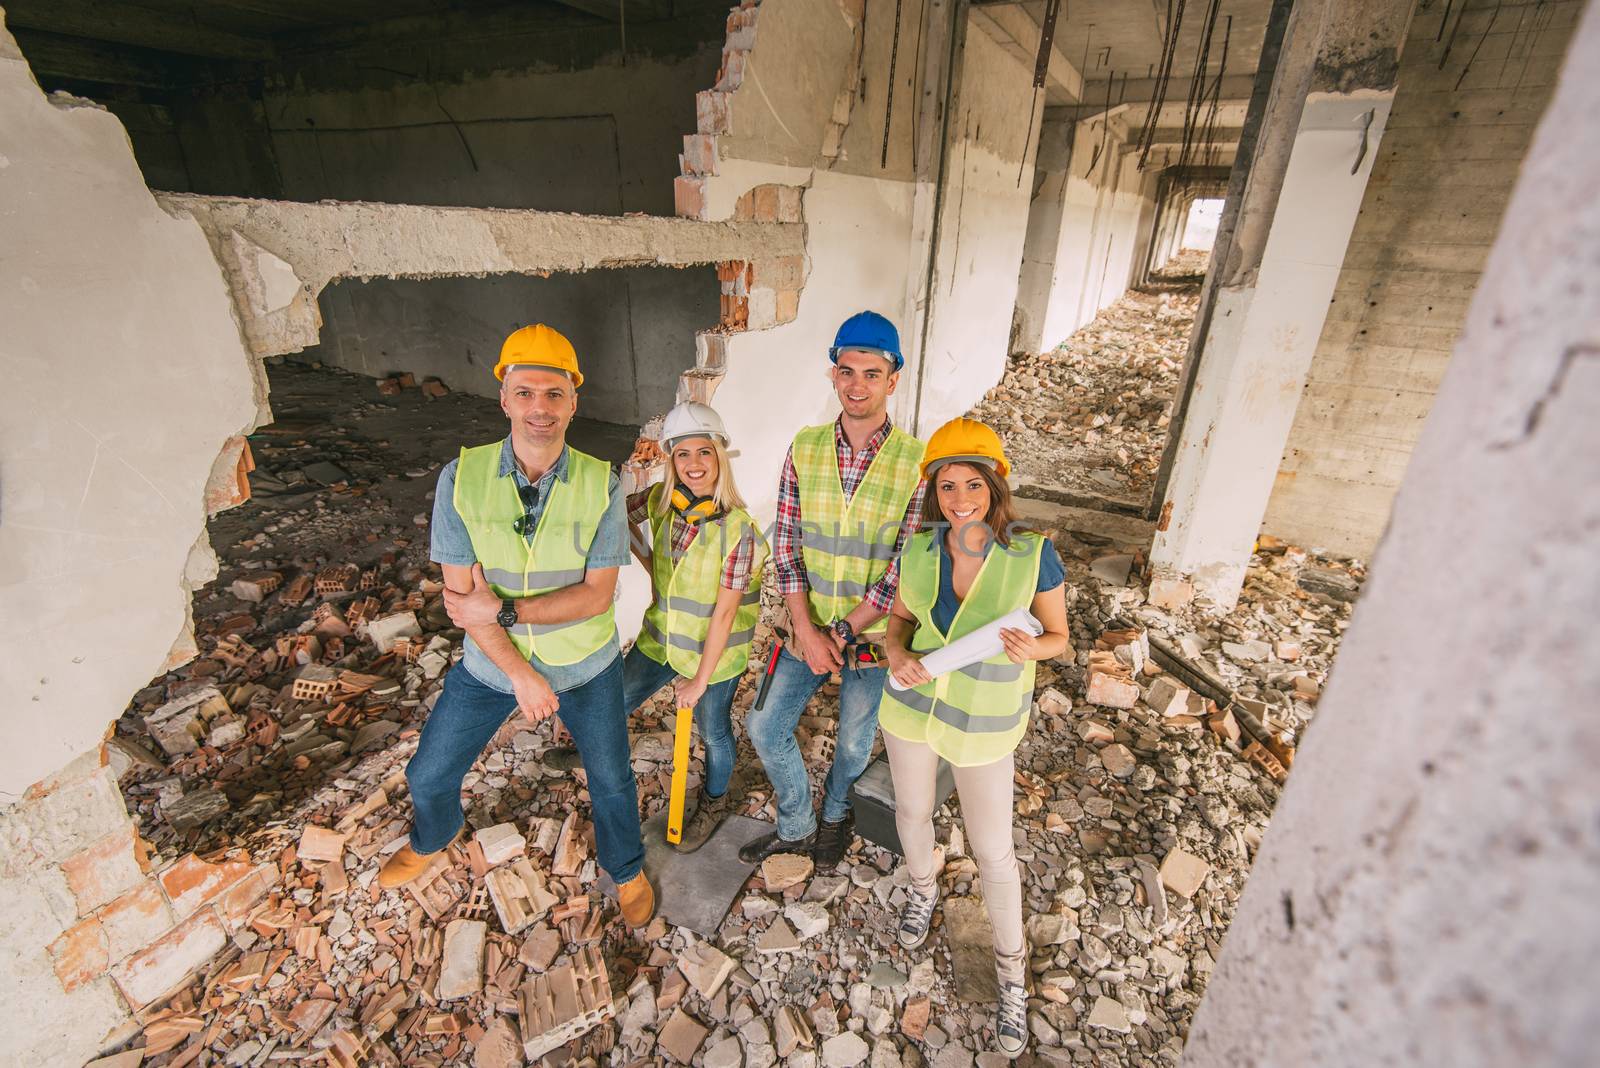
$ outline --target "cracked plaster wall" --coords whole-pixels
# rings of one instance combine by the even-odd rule
[[[1576,35],[1556,95],[1539,128],[1403,484],[1318,713],[1272,821],[1193,1027],[1183,1062],[1191,1068],[1281,1065],[1575,1065],[1593,1062],[1593,963],[1600,949],[1594,902],[1600,895],[1600,723],[1592,710],[1600,673],[1592,616],[1600,590],[1600,422],[1600,150],[1600,84],[1589,74],[1600,55],[1600,18],[1591,6]]]
[[[122,800],[100,760],[99,743],[136,688],[189,655],[190,586],[213,578],[216,562],[204,535],[209,481],[214,464],[255,421],[260,396],[257,369],[243,344],[224,280],[200,227],[162,211],[145,186],[122,127],[112,115],[82,100],[44,97],[10,35],[0,28],[0,372],[0,643],[0,1009],[0,1063],[72,1068],[127,1035],[127,1010],[105,975],[65,988],[47,949],[80,915],[60,862],[129,823]]]
[[[220,271],[200,227],[165,213],[147,191],[118,120],[97,107],[60,96],[47,100],[7,37],[13,56],[0,61],[0,266],[0,363],[7,379],[0,396],[0,584],[6,607],[0,618],[0,692],[9,706],[0,726],[0,791],[14,795],[98,742],[131,693],[157,672],[185,628],[190,582],[208,581],[215,565],[204,539],[206,489],[212,466],[228,440],[255,425],[258,384]]]

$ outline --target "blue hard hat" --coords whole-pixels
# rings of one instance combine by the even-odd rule
[[[837,363],[839,352],[847,350],[863,350],[879,353],[893,360],[895,371],[899,371],[904,363],[900,348],[899,334],[895,327],[886,317],[871,311],[862,311],[845,320],[839,329],[829,352],[831,362]]]

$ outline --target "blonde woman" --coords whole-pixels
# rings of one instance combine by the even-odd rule
[[[760,607],[761,572],[768,556],[767,545],[736,487],[727,452],[728,437],[721,419],[711,407],[691,402],[674,407],[663,424],[663,445],[668,455],[667,479],[628,499],[629,526],[645,524],[650,532],[648,555],[634,542],[634,553],[651,574],[653,596],[636,643],[624,659],[624,709],[629,715],[670,681],[677,707],[692,707],[707,752],[701,794],[675,848],[682,853],[699,849],[729,811],[736,750],[730,711],[737,684],[745,669]]]

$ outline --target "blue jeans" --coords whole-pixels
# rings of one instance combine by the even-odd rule
[[[458,662],[448,673],[441,696],[426,721],[417,750],[405,770],[415,811],[411,847],[424,855],[444,848],[462,826],[461,787],[465,776],[499,728],[516,709],[516,697],[486,685]],[[587,776],[599,863],[616,884],[626,883],[640,871],[644,854],[637,792],[622,701],[622,657],[618,657],[589,682],[558,694],[558,715],[574,740]]]
[[[696,704],[693,720],[704,742],[706,753],[704,789],[711,797],[720,797],[727,789],[735,762],[736,749],[731,719],[731,707],[739,675],[709,686]],[[649,698],[679,676],[673,667],[660,664],[645,654],[635,645],[623,658],[623,708],[629,717]]]
[[[813,693],[830,677],[827,673],[814,673],[803,660],[782,649],[764,709],[747,713],[746,729],[773,786],[778,806],[777,828],[781,837],[792,841],[806,837],[816,828],[808,775],[794,734],[800,718]],[[879,705],[887,673],[886,667],[857,668],[848,664],[841,673],[839,722],[833,761],[823,789],[822,819],[831,823],[843,819],[849,811],[849,790],[869,762],[877,730]]]

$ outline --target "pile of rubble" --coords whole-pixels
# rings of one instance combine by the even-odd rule
[[[377,866],[405,842],[410,815],[402,770],[460,639],[441,613],[437,578],[404,508],[384,507],[357,482],[317,490],[293,512],[254,510],[258,532],[236,529],[222,579],[196,601],[203,657],[144,691],[117,729],[123,786],[157,852],[208,871],[271,872],[270,886],[240,909],[224,951],[174,995],[145,1007],[132,1054],[145,1065],[323,1063],[334,1065],[700,1065],[712,1068],[999,1065],[993,1037],[994,977],[991,937],[954,797],[936,813],[942,900],[928,944],[907,954],[893,931],[908,885],[896,855],[859,839],[835,872],[816,872],[807,858],[773,857],[750,878],[711,940],[660,920],[630,933],[599,885],[584,775],[545,767],[553,731],[512,719],[467,778],[463,794],[472,833],[407,889],[380,891]],[[1264,539],[1236,611],[1209,612],[1177,583],[1142,580],[1145,559],[1049,529],[1066,563],[1073,649],[1040,667],[1035,716],[1017,755],[1015,843],[1025,879],[1033,1063],[1175,1064],[1298,740],[1310,717],[1364,573]],[[673,710],[664,693],[633,717],[633,758],[646,817],[663,809],[670,780]],[[798,737],[818,789],[834,743],[839,688],[829,683],[803,717]],[[745,814],[772,819],[771,793],[742,729],[757,666],[734,701]],[[358,507],[366,526],[338,516],[331,528],[363,531],[347,560],[290,555],[325,512]],[[773,639],[764,622],[755,636],[758,662]]]
[[[1086,498],[1104,498],[1143,505],[1148,499],[1165,442],[1170,407],[1185,357],[1198,300],[1198,286],[1159,292],[1130,291],[1050,353],[1013,355],[1003,378],[968,415],[992,425],[1001,436],[1017,476],[1023,481]]]

